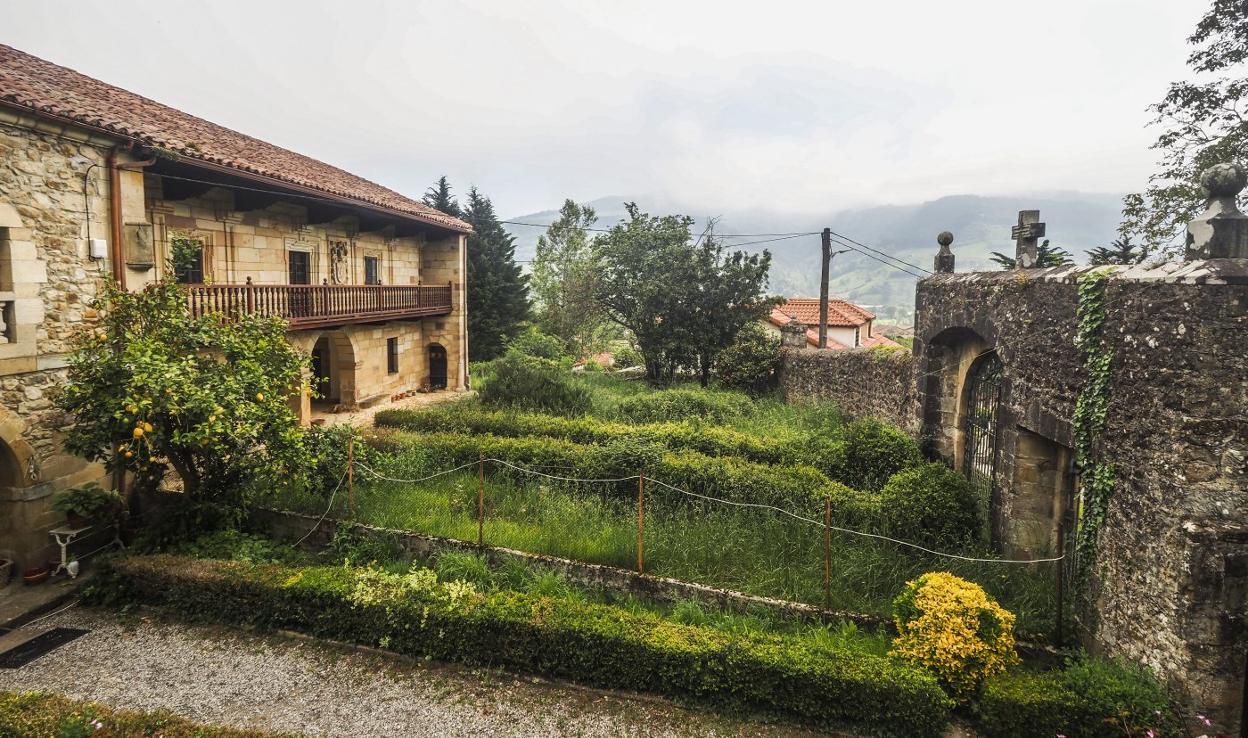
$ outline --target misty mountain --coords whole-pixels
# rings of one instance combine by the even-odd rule
[[[820,240],[818,234],[754,244],[749,243],[774,238],[771,234],[820,231],[826,225],[838,233],[928,270],[938,249],[935,238],[942,229],[952,231],[958,272],[999,268],[988,259],[992,251],[1014,254],[1010,231],[1021,209],[1039,209],[1052,243],[1069,251],[1078,262],[1086,261],[1085,250],[1109,244],[1115,237],[1121,209],[1121,195],[1094,193],[1060,192],[1023,196],[954,195],[914,205],[889,205],[846,210],[831,214],[791,215],[763,212],[722,214],[716,225],[717,233],[746,234],[728,239],[749,251],[769,249],[773,256],[770,286],[771,292],[788,296],[814,296],[818,294]],[[835,256],[832,264],[830,294],[872,307],[879,315],[907,320],[913,311],[914,276],[853,251]],[[599,215],[598,227],[608,228],[626,217],[624,201],[632,199],[650,214],[686,213],[695,218],[695,231],[702,229],[710,215],[645,198],[605,197],[590,202]],[[517,241],[517,260],[531,260],[542,228],[507,225]],[[508,218],[512,221],[546,225],[558,218],[556,209]],[[845,247],[833,243],[834,252]]]

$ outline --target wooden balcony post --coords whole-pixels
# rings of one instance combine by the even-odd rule
[[[254,287],[252,283],[252,278],[248,276],[245,283],[246,301],[246,314],[255,314]]]

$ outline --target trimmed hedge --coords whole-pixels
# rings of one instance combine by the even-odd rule
[[[980,503],[976,491],[965,477],[941,463],[931,463],[896,473],[888,480],[879,496],[883,522],[889,534],[932,546],[962,546],[979,542],[985,538],[980,512]]]
[[[734,456],[763,464],[802,463],[806,455],[797,445],[798,439],[778,439],[766,442],[748,434],[729,429],[709,426],[696,427],[687,423],[666,422],[635,425],[589,417],[569,418],[537,413],[491,411],[459,405],[452,408],[437,408],[426,410],[384,410],[375,415],[375,426],[392,427],[426,433],[481,433],[514,438],[526,436],[556,438],[583,444],[608,442],[614,440],[661,445],[671,452],[692,451],[711,456]]]
[[[952,703],[927,672],[897,660],[844,648],[814,647],[780,635],[734,635],[714,629],[674,623],[649,614],[566,598],[538,596],[511,591],[480,594],[460,583],[434,584],[427,569],[404,576],[344,567],[282,567],[160,556],[121,558],[109,564],[112,595],[131,602],[161,606],[193,619],[298,630],[319,637],[380,646],[403,654],[538,673],[597,686],[645,691],[784,712],[821,726],[850,726],[869,733],[903,736],[938,736],[948,718]]]
[[[638,423],[680,421],[697,418],[719,423],[747,415],[753,407],[753,403],[748,396],[741,393],[687,388],[677,388],[639,395],[622,400],[615,409],[615,413],[623,420]]]
[[[617,440],[604,445],[574,443],[558,439],[529,437],[508,438],[485,434],[430,433],[422,434],[395,431],[372,436],[370,442],[381,451],[396,451],[414,447],[438,456],[449,466],[474,462],[483,455],[530,468],[559,468],[561,474],[586,478],[618,478],[644,473],[649,477],[691,492],[738,502],[764,503],[809,511],[815,509],[811,502],[818,501],[820,513],[823,496],[832,496],[834,500],[858,499],[853,490],[829,479],[812,466],[776,466],[753,463],[733,457],[713,457],[690,451],[666,452],[644,444],[634,444]],[[635,485],[627,484],[622,492],[635,495]]]
[[[989,738],[1053,738],[1056,734],[1074,738],[1118,738],[1124,735],[1145,735],[1150,728],[1158,738],[1185,735],[1164,689],[1152,676],[1137,668],[1102,659],[1090,658],[1068,664],[1063,670],[1048,672],[1016,671],[988,679],[971,708],[976,729]]]
[[[165,711],[147,712],[114,709],[98,703],[74,700],[58,695],[34,692],[19,693],[0,691],[0,736],[15,738],[55,737],[60,738],[134,738],[138,736],[162,736],[166,738],[298,738],[297,734],[267,732],[202,725]]]
[[[924,464],[924,459],[916,441],[901,430],[875,419],[859,419],[847,424],[837,439],[815,444],[813,464],[834,479],[852,488],[877,493],[894,474]]]

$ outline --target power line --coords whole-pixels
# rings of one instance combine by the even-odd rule
[[[866,257],[878,262],[884,265],[918,279],[924,279],[927,275],[917,273],[908,268],[903,267],[878,257],[847,242],[833,238],[832,241]]]
[[[863,248],[914,269],[929,274],[933,273],[931,271],[882,251],[857,241],[849,237],[830,230],[831,234]]]
[[[752,237],[756,238],[765,237],[794,237],[798,236],[811,235],[809,232],[784,232],[782,233],[755,233],[733,234],[714,234],[720,238],[748,238]],[[502,220],[498,222],[503,224],[548,229],[554,224],[527,223],[516,221]],[[602,233],[609,233],[614,229],[606,228],[585,227],[583,230]],[[733,244],[736,245],[746,245],[744,244]]]

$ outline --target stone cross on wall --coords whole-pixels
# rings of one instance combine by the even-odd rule
[[[1016,240],[1016,268],[1034,268],[1038,258],[1038,240],[1046,234],[1045,223],[1039,221],[1039,210],[1024,210],[1019,212],[1017,225],[1013,226],[1011,232],[1011,237]]]

